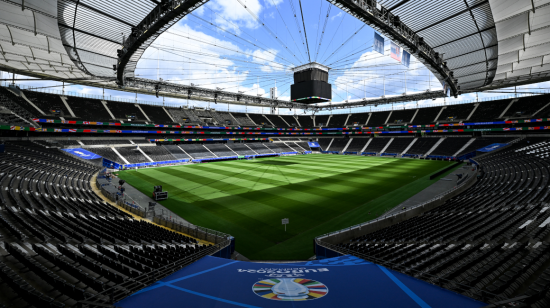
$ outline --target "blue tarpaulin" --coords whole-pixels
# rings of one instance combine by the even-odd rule
[[[218,308],[251,307],[302,307],[306,308],[339,307],[365,307],[376,308],[380,307],[465,308],[476,308],[485,306],[486,304],[400,273],[352,256],[347,255],[334,258],[304,262],[279,264],[244,262],[208,256],[194,263],[115,304],[115,306],[124,308],[159,307],[214,307]]]
[[[101,156],[81,148],[75,148],[71,149],[62,149],[62,150],[71,154],[87,160],[92,159],[96,159],[101,158]]]
[[[495,143],[480,149],[475,150],[477,151],[482,152],[490,152],[500,148],[509,145],[506,143]]]

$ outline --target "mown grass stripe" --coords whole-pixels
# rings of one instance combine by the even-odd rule
[[[169,199],[160,203],[192,223],[233,234],[237,241],[237,250],[247,257],[257,259],[297,259],[310,257],[313,236],[333,230],[337,227],[354,224],[359,219],[368,220],[368,212],[373,211],[372,218],[405,195],[410,195],[415,189],[429,185],[430,181],[423,182],[426,176],[448,165],[448,162],[335,155],[304,155],[261,160],[267,162],[271,160],[294,163],[287,165],[265,164],[254,161],[233,161],[126,171],[119,176],[141,191],[149,195],[154,185],[162,185],[169,193]],[[291,222],[285,234],[281,218],[290,218]]]

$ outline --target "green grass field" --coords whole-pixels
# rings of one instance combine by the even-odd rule
[[[313,255],[313,240],[315,236],[340,229],[375,218],[387,210],[399,204],[435,182],[428,179],[429,175],[448,166],[450,162],[421,160],[315,154],[310,155],[269,158],[246,161],[232,161],[125,171],[118,173],[120,177],[147,195],[151,194],[154,185],[163,185],[164,190],[169,191],[169,199],[160,203],[191,223],[228,233],[236,238],[236,251],[252,260],[288,260],[307,259]],[[281,218],[289,218],[290,222],[285,233]]]

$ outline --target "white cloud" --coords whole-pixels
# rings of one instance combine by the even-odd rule
[[[239,29],[242,27],[250,29],[257,29],[260,25],[252,15],[251,12],[256,16],[260,16],[264,8],[258,0],[215,0],[209,2],[208,5],[211,10],[207,10],[204,15],[204,17],[213,18],[216,23],[222,27],[232,29],[240,34],[241,30]],[[210,16],[212,11],[217,12],[215,16]],[[246,6],[246,10],[244,7],[240,2],[241,2]]]
[[[341,10],[338,14],[330,18],[331,22],[332,21],[337,18],[341,17],[343,14],[343,13]]]
[[[225,91],[234,92],[240,91],[250,95],[263,94],[267,92],[262,86],[267,87],[267,79],[272,79],[262,72],[279,74],[284,70],[284,66],[278,63],[276,57],[278,51],[274,49],[262,50],[243,50],[234,42],[225,40],[219,35],[212,36],[202,31],[208,28],[193,28],[186,24],[180,23],[169,31],[162,34],[153,45],[153,47],[148,49],[139,63],[136,71],[141,77],[155,79],[157,78],[157,66],[160,70],[160,77],[167,81],[188,85],[192,83],[201,87],[213,89],[220,88]],[[155,48],[166,49],[157,55]],[[260,87],[256,76],[262,76],[260,82]]]
[[[265,0],[263,1],[265,6],[267,7],[278,6],[282,3],[283,3],[283,0]]]
[[[262,50],[259,49],[252,52],[252,57],[255,62],[265,64],[265,65],[260,67],[261,71],[265,72],[284,71],[284,66],[280,64],[276,63],[275,59],[278,52],[276,49]]]
[[[356,100],[365,97],[369,98],[394,95],[400,95],[404,93],[418,92],[427,90],[429,85],[428,80],[428,75],[432,75],[431,80],[431,90],[441,89],[439,82],[424,66],[424,65],[411,56],[411,62],[409,70],[398,61],[389,56],[389,47],[390,41],[386,39],[385,50],[385,56],[373,51],[369,51],[362,54],[352,63],[348,65],[343,65],[343,61],[334,65],[338,69],[340,69],[340,73],[333,83],[333,103],[337,104],[344,100],[346,96],[346,88],[347,86],[348,100]],[[332,75],[338,71],[333,70]]]

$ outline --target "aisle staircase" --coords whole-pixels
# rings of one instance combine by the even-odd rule
[[[425,157],[426,157],[432,153],[446,138],[447,137],[443,137],[441,138],[440,139],[440,140],[436,142],[432,148],[429,148],[431,149],[422,156]]]
[[[471,138],[468,142],[455,153],[451,156],[455,157],[464,150],[472,143],[477,139],[475,138]]]
[[[401,154],[401,157],[404,153],[405,155],[409,149],[415,144],[418,139],[418,137],[415,137],[407,147]]]

